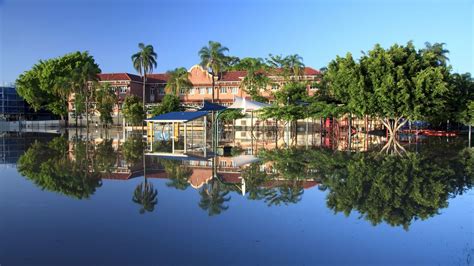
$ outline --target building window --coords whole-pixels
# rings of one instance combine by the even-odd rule
[[[238,87],[233,87],[231,88],[232,94],[238,94]]]
[[[220,90],[221,95],[222,94],[226,94],[227,92],[227,88],[225,87],[221,87]]]
[[[164,95],[165,93],[165,89],[162,87],[161,86],[158,90],[160,95]]]
[[[219,162],[221,167],[227,167],[227,161],[221,161]]]
[[[128,89],[126,86],[123,86],[119,87],[119,89],[120,93],[125,94],[123,93],[127,93]]]
[[[180,91],[180,95],[185,95],[186,94],[186,90],[188,89],[184,88],[181,88]]]
[[[210,94],[212,94],[212,88],[210,87],[207,88],[207,93]]]
[[[279,86],[277,85],[272,85],[272,89],[273,91],[278,90]]]
[[[200,94],[205,94],[206,93],[206,89],[204,88],[200,88]]]
[[[189,92],[191,94],[189,95],[194,95],[195,93],[196,88],[195,90],[195,88],[191,88]]]

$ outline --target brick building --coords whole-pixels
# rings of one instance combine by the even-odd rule
[[[143,85],[141,76],[127,73],[105,73],[98,75],[99,83],[109,83],[111,88],[116,92],[118,100],[113,116],[114,124],[122,124],[123,120],[120,111],[125,97],[129,95],[135,95],[142,99],[142,91]],[[210,73],[199,65],[195,65],[188,70],[189,74],[189,80],[193,84],[192,88],[183,89],[178,93],[182,103],[186,105],[201,105],[203,101],[212,99],[212,77]],[[246,71],[229,71],[224,73],[215,80],[215,102],[224,105],[228,105],[232,104],[235,96],[250,98],[241,85],[242,80],[246,77]],[[167,73],[147,74],[145,94],[145,100],[147,104],[158,104],[165,95],[165,88],[168,77]],[[268,98],[271,103],[274,92],[278,89],[283,82],[282,77],[268,75],[272,83],[262,95]],[[310,67],[305,67],[301,80],[308,81],[309,84],[318,80],[320,72]],[[71,97],[69,105],[69,117],[70,121],[74,121],[75,117],[74,112],[74,98]],[[92,114],[90,120],[94,122],[99,120],[98,114]],[[308,92],[311,95],[317,89],[308,85]],[[84,118],[79,117],[79,121]]]

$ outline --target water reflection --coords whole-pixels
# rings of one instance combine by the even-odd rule
[[[327,207],[336,213],[355,214],[375,225],[383,223],[408,229],[412,221],[423,220],[438,214],[441,208],[447,208],[449,198],[456,197],[472,187],[474,175],[474,150],[466,147],[462,139],[448,142],[444,139],[434,138],[421,145],[405,145],[405,152],[401,155],[377,151],[365,152],[350,152],[319,148],[261,149],[253,156],[253,150],[235,148],[229,156],[206,157],[190,155],[180,156],[145,155],[146,146],[139,135],[125,138],[112,138],[113,133],[94,138],[58,136],[50,140],[34,142],[17,161],[17,168],[20,173],[42,189],[79,199],[90,198],[102,185],[102,179],[128,180],[134,178],[144,178],[131,193],[131,200],[138,205],[140,213],[152,212],[157,208],[160,194],[153,184],[153,179],[165,178],[167,187],[182,191],[194,191],[199,194],[198,206],[211,217],[228,211],[232,198],[242,194],[247,200],[264,201],[268,207],[295,204],[303,199],[305,190],[315,188],[325,191]]]

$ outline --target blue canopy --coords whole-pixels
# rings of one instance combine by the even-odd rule
[[[199,111],[218,111],[222,110],[227,109],[227,107],[217,104],[206,101],[204,101],[203,107],[198,110]]]
[[[209,113],[205,111],[197,111],[195,112],[172,112],[159,115],[156,116],[145,120],[145,121],[150,122],[170,123],[175,122],[188,122],[207,115]]]

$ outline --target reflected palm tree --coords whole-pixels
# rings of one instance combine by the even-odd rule
[[[265,201],[268,206],[277,206],[282,204],[286,205],[298,203],[302,198],[304,191],[303,187],[294,181],[289,185],[285,185],[275,188],[268,190],[265,194]]]
[[[159,161],[163,166],[169,180],[170,181],[165,184],[169,187],[173,187],[179,190],[184,190],[188,188],[190,184],[188,180],[192,174],[192,169],[184,165],[179,161],[169,160],[163,159]]]
[[[141,183],[136,187],[132,200],[133,202],[138,204],[142,206],[141,207],[139,211],[141,215],[142,214],[146,212],[153,212],[156,205],[158,201],[157,200],[157,196],[158,192],[154,188],[152,183],[148,183],[146,178],[145,177],[145,181]]]
[[[209,216],[219,215],[230,207],[225,205],[226,202],[230,201],[231,197],[227,196],[229,192],[227,189],[223,188],[221,183],[217,180],[213,179],[210,181],[210,185],[207,185],[200,190],[199,192],[201,199],[199,203],[199,207],[204,210],[207,211]]]

